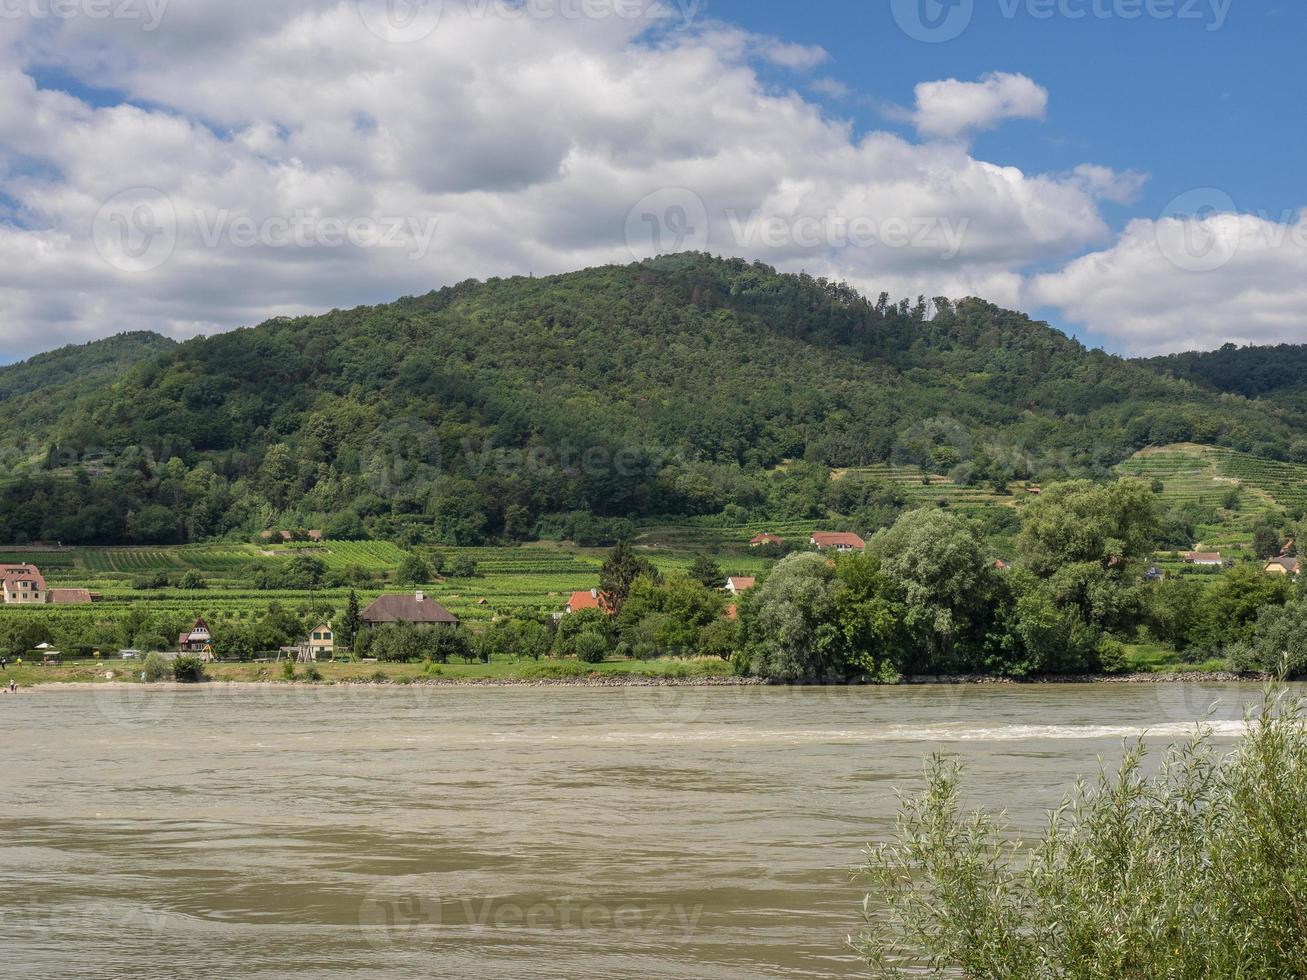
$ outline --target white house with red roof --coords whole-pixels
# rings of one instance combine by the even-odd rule
[[[863,552],[866,546],[865,541],[858,535],[846,532],[815,532],[810,539],[810,544],[820,550],[833,550],[840,553]]]
[[[180,650],[185,653],[203,653],[209,650],[212,638],[210,631],[204,619],[199,617],[191,631],[180,634],[178,644]]]
[[[0,567],[0,585],[3,589],[3,600],[5,604],[43,604],[49,601],[45,579],[37,568],[31,565],[9,565]]]

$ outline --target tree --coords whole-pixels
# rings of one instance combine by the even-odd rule
[[[1254,530],[1254,537],[1253,542],[1254,550],[1258,557],[1264,560],[1279,556],[1283,544],[1279,530],[1276,526],[1267,522],[1262,522]]]
[[[398,584],[412,586],[427,584],[432,580],[432,573],[430,568],[424,560],[416,553],[409,553],[403,559],[396,572],[395,579]]]
[[[326,574],[327,566],[323,560],[301,549],[290,559],[285,569],[284,578],[290,588],[309,589],[320,587]]]
[[[867,554],[878,562],[879,571],[896,583],[906,625],[920,644],[920,659],[911,666],[916,670],[946,670],[964,666],[976,653],[985,633],[995,593],[995,572],[978,532],[962,518],[935,509],[907,512],[891,528],[877,533],[868,543]]]
[[[662,578],[651,562],[637,556],[627,541],[622,539],[613,547],[600,570],[600,590],[607,598],[609,608],[619,614],[635,580],[642,576],[656,582]]]
[[[702,584],[706,589],[719,589],[723,587],[725,582],[722,567],[708,555],[698,554],[695,559],[688,573],[690,578]]]
[[[866,929],[856,944],[878,977],[954,975],[983,980],[1065,977],[1199,978],[1300,976],[1307,957],[1307,930],[1302,929],[1302,899],[1307,887],[1307,782],[1293,775],[1307,771],[1307,730],[1301,702],[1268,698],[1232,757],[1205,730],[1190,744],[1171,747],[1161,773],[1150,777],[1142,741],[1128,752],[1114,775],[1103,772],[1091,789],[1079,788],[1053,816],[1042,840],[1018,847],[993,814],[963,812],[962,769],[935,756],[927,766],[925,794],[904,803],[888,843],[869,849],[863,871],[872,888],[865,904]]]
[[[352,588],[349,593],[345,612],[341,620],[336,626],[334,633],[335,639],[343,649],[353,651],[356,639],[363,628],[359,599],[357,594]]]
[[[191,569],[184,574],[178,584],[178,588],[186,590],[202,590],[208,587],[199,571]]]
[[[575,653],[578,660],[585,663],[600,663],[605,659],[608,653],[609,645],[606,639],[602,634],[592,631],[584,631],[577,636],[575,642]]]
[[[761,677],[786,683],[819,682],[843,677],[847,672],[834,620],[835,606],[835,571],[823,555],[800,552],[783,559],[764,582],[746,595],[740,610],[742,637],[748,656],[751,671]]]

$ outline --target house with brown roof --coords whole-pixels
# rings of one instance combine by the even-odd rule
[[[834,550],[840,553],[860,552],[865,551],[865,541],[858,535],[846,532],[815,532],[810,539],[810,544],[820,550]]]
[[[48,601],[46,582],[39,570],[34,565],[0,565],[0,587],[3,591],[3,603],[8,604],[43,604]]]
[[[607,597],[595,589],[586,591],[577,591],[572,594],[565,608],[565,614],[573,614],[588,609],[600,610],[611,616],[612,612]]]
[[[1264,569],[1268,574],[1287,575],[1297,575],[1300,570],[1299,558],[1283,555],[1267,562]]]
[[[412,593],[382,595],[361,612],[361,618],[364,625],[370,628],[389,623],[408,623],[418,625],[459,625],[459,619],[440,604],[426,596],[422,590]]]
[[[767,545],[773,545],[780,546],[784,544],[783,539],[779,536],[769,533],[761,533],[753,537],[748,543],[751,548]]]
[[[743,592],[755,587],[756,583],[756,578],[743,576],[733,576],[728,578],[724,590],[733,595],[738,595]]]
[[[90,604],[101,599],[101,594],[85,589],[49,589],[48,594],[50,604]]]
[[[1223,556],[1218,552],[1187,552],[1182,554],[1181,557],[1185,563],[1198,566],[1215,567],[1220,567],[1223,563]]]
[[[203,617],[199,617],[190,631],[179,634],[178,647],[182,653],[209,653],[213,650],[211,646],[212,636],[206,622]]]

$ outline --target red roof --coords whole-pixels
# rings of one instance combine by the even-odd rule
[[[610,612],[606,598],[596,590],[587,590],[573,592],[567,604],[567,610],[573,613],[588,609],[599,609],[605,612]]]
[[[865,541],[858,535],[846,532],[815,532],[811,537],[811,542],[820,549],[835,548],[852,548],[858,550],[865,550]]]
[[[756,578],[752,577],[736,576],[727,578],[728,588],[736,592],[747,590],[753,588],[756,584]]]
[[[49,600],[53,604],[90,604],[93,600],[92,593],[85,589],[53,589],[48,592]]]
[[[755,546],[767,544],[783,544],[783,539],[776,535],[769,533],[761,533],[753,537],[749,542],[749,546]]]
[[[45,579],[36,567],[31,565],[10,565],[0,567],[0,582],[6,583],[16,583],[20,581],[28,581],[35,582],[38,591],[45,591],[46,587]]]

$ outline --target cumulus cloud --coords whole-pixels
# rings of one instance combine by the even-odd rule
[[[915,89],[916,104],[910,118],[922,136],[929,137],[955,138],[971,131],[992,129],[1007,119],[1044,119],[1048,101],[1048,91],[1024,75],[996,72],[984,76],[977,82],[968,82],[951,79],[921,83]]]
[[[1212,349],[1226,342],[1247,343],[1303,342],[1307,291],[1307,221],[1302,213],[1281,218],[1226,212],[1169,215],[1158,220],[1133,220],[1112,248],[1082,256],[1056,272],[1034,278],[1026,292],[1029,301],[1054,306],[1131,353],[1148,354],[1187,349]]]
[[[889,133],[857,134],[804,97],[759,79],[759,62],[802,70],[822,62],[824,51],[794,48],[716,23],[690,24],[665,12],[691,9],[677,2],[606,17],[520,15],[518,5],[448,4],[429,32],[394,44],[369,27],[356,4],[339,0],[230,0],[225,4],[174,4],[152,34],[119,22],[20,25],[0,66],[0,169],[12,214],[0,220],[0,358],[129,329],[155,329],[177,336],[221,330],[271,317],[379,302],[473,277],[558,272],[690,247],[737,255],[846,280],[871,293],[979,294],[1007,304],[1019,300],[1023,267],[1110,241],[1098,202],[1118,197],[1130,177],[1105,170],[1041,175],[978,159],[954,141],[917,143]],[[83,99],[36,85],[34,65],[53,67],[122,97]]]

